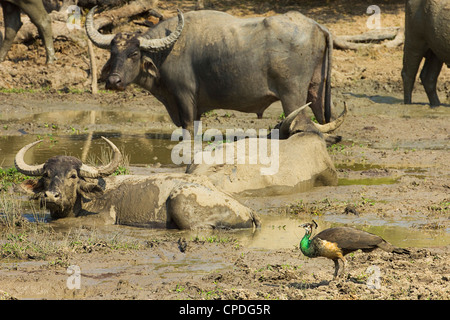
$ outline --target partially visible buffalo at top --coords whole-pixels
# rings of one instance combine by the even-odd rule
[[[320,123],[330,122],[331,113],[330,81],[332,49],[331,35],[326,28],[297,12],[289,12],[283,15],[241,19],[218,11],[194,11],[184,14],[179,11],[178,16],[163,21],[145,33],[122,33],[103,35],[94,28],[93,18],[95,7],[89,13],[86,20],[86,30],[89,37],[96,46],[110,50],[111,55],[102,72],[107,89],[123,90],[132,82],[148,90],[164,104],[174,123],[186,129],[192,129],[193,121],[199,120],[202,113],[214,109],[229,109],[261,115],[266,108],[280,99],[286,116],[309,101],[316,118]]]
[[[450,66],[450,0],[406,0],[405,17],[405,38],[402,75],[404,91],[404,104],[410,104],[412,99],[412,93],[416,76],[421,62],[425,57],[425,62],[420,74],[420,78],[429,100],[430,106],[436,106],[440,105],[440,101],[436,89],[437,80],[444,63]]]
[[[10,48],[19,29],[21,28],[22,24],[20,17],[21,10],[29,16],[31,21],[35,24],[42,39],[43,39],[47,55],[46,62],[49,63],[53,63],[55,59],[55,54],[53,45],[51,20],[43,5],[42,0],[0,0],[3,10],[5,29],[5,37],[2,44],[0,43],[0,63],[4,60]]]

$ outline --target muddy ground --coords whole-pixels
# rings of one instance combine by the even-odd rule
[[[333,97],[336,113],[341,112],[344,100],[350,108],[347,120],[336,132],[344,141],[328,149],[338,169],[340,186],[322,187],[291,196],[257,199],[240,199],[267,218],[265,228],[273,230],[267,242],[257,240],[261,231],[206,233],[163,232],[116,226],[92,228],[55,228],[48,237],[52,243],[71,242],[47,254],[40,254],[25,248],[21,259],[3,254],[0,267],[0,291],[4,298],[95,299],[450,299],[450,203],[449,102],[450,70],[444,66],[438,82],[438,94],[445,105],[431,109],[419,80],[414,90],[412,106],[403,105],[400,73],[403,46],[391,49],[379,47],[350,51],[335,50],[333,64]],[[19,145],[31,136],[55,137],[88,132],[124,132],[142,135],[147,132],[171,132],[175,129],[162,105],[148,93],[134,86],[123,92],[102,92],[94,96],[89,93],[88,62],[86,49],[61,41],[55,41],[58,61],[52,66],[46,66],[44,50],[38,42],[26,45],[15,44],[6,61],[0,64],[0,133],[4,138],[16,137]],[[410,248],[411,255],[393,255],[378,251],[368,254],[357,252],[349,257],[344,279],[332,282],[333,263],[325,258],[311,259],[302,256],[297,247],[304,230],[296,226],[312,218],[317,219],[322,228],[339,222],[368,230],[382,221],[387,228],[372,229],[396,245]],[[290,9],[297,9],[327,26],[335,35],[358,34],[366,31],[366,4],[341,0],[327,6],[324,1],[289,1],[258,4],[250,2],[223,1],[214,8],[242,16],[271,15]],[[225,128],[267,128],[278,122],[282,106],[275,104],[264,113],[264,119],[258,120],[255,115],[219,110],[203,116],[204,127]],[[94,110],[98,112],[131,112],[135,120],[90,121],[73,123],[62,115],[44,123],[38,115],[48,111],[60,114]],[[382,26],[403,26],[403,1],[380,1]],[[170,16],[178,5],[187,11],[193,7],[193,1],[160,1],[162,14]],[[81,274],[80,289],[69,289],[67,268],[72,265],[80,266]],[[375,277],[367,269],[376,266],[380,272],[380,289],[372,289],[367,286]],[[109,54],[96,48],[100,67],[106,60]],[[408,230],[405,237],[388,230],[395,226]],[[27,241],[43,237],[40,231],[27,236]],[[350,204],[358,213],[343,214]],[[0,150],[0,162],[7,157],[8,150]],[[3,237],[2,245],[12,238]],[[145,170],[155,170],[153,165]],[[152,120],[140,121],[139,117]]]

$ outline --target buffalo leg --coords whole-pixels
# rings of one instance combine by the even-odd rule
[[[298,109],[300,107],[304,105],[307,101],[309,82],[304,82],[299,85],[301,86],[295,87],[287,87],[281,89],[279,94],[283,109],[286,117],[291,113]]]
[[[202,134],[201,132],[197,132],[199,128],[194,126],[194,121],[200,120],[200,113],[198,116],[196,111],[197,109],[195,105],[194,100],[189,93],[185,94],[186,91],[182,89],[178,89],[175,91],[179,94],[171,98],[170,99],[168,104],[166,104],[166,108],[170,115],[172,120],[176,126],[180,126],[184,129],[183,132],[183,140],[187,141],[194,138],[197,134]]]
[[[437,94],[436,86],[438,77],[442,68],[443,62],[429,49],[425,57],[426,59],[420,75],[420,78],[424,87],[429,100],[431,106],[439,106],[440,102],[439,98]]]
[[[22,23],[20,19],[20,8],[10,3],[6,2],[1,2],[3,10],[5,27],[5,37],[2,45],[0,49],[0,63],[4,60],[11,46],[18,31],[21,27]]]
[[[325,94],[326,72],[323,67],[327,64],[323,63],[319,64],[314,73],[309,87],[308,92],[307,102],[311,102],[310,108],[312,109],[315,117],[318,122],[322,124],[326,123],[325,114],[325,99],[324,101]]]
[[[427,50],[426,44],[422,43],[416,43],[421,41],[414,39],[409,39],[407,35],[405,40],[403,60],[403,67],[401,73],[402,78],[403,82],[404,96],[404,104],[411,104],[413,87],[420,64]]]
[[[46,11],[41,1],[37,1],[32,4],[24,4],[21,9],[29,16],[31,21],[35,24],[44,43],[46,51],[47,58],[46,59],[46,63],[53,63],[55,59],[55,54],[53,45],[52,32],[51,21],[50,17]]]

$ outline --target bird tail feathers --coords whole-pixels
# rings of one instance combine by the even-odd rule
[[[392,252],[398,254],[410,254],[410,251],[408,249],[395,247]]]
[[[393,245],[385,241],[384,241],[378,245],[378,247],[387,252],[392,252],[398,254],[410,254],[410,251],[406,249],[393,246]]]

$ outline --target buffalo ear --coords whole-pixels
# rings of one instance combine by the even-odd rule
[[[151,76],[155,78],[159,78],[159,73],[158,69],[151,58],[143,56],[143,66],[142,64],[143,70],[144,70]]]
[[[101,71],[100,80],[101,81],[105,82],[107,78],[110,73],[111,69],[111,59],[108,59],[108,60],[103,67]]]
[[[80,181],[80,182],[77,189],[78,193],[83,197],[87,199],[90,199],[101,196],[104,192],[103,190],[98,184],[94,183],[89,183],[84,181]]]
[[[30,195],[34,195],[43,191],[43,187],[42,183],[38,180],[29,179],[24,181],[19,185],[18,186],[17,191],[19,192],[23,192]]]

